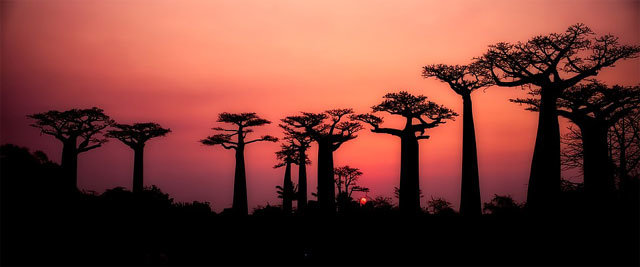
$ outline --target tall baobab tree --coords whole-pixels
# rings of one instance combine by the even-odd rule
[[[471,95],[471,93],[479,89],[492,85],[492,79],[487,79],[486,70],[474,64],[468,65],[456,65],[452,66],[448,65],[439,64],[437,65],[428,65],[423,68],[423,77],[427,78],[434,77],[439,80],[447,83],[453,91],[462,97],[463,103],[463,141],[462,164],[461,193],[460,214],[478,216],[482,214],[482,206],[480,194],[478,165],[478,161]]]
[[[46,112],[26,116],[36,121],[30,125],[40,129],[41,133],[53,136],[63,143],[61,162],[61,166],[64,174],[67,180],[69,189],[77,190],[77,158],[79,154],[100,147],[108,140],[100,135],[103,130],[114,123],[101,109],[94,107],[89,109],[73,109],[65,111],[59,111],[53,110]]]
[[[382,98],[386,99],[381,103],[372,107],[373,112],[385,112],[394,115],[399,115],[405,118],[405,125],[403,129],[385,128],[379,127],[383,120],[379,117],[372,114],[362,114],[353,116],[352,118],[367,123],[373,127],[372,132],[388,134],[401,138],[401,163],[399,197],[399,206],[402,212],[408,214],[419,212],[420,208],[419,165],[419,148],[418,141],[430,138],[424,133],[428,129],[436,127],[446,122],[446,120],[453,120],[458,114],[447,108],[427,100],[426,96],[420,95],[416,96],[404,91],[397,93],[388,93]]]
[[[335,196],[333,154],[342,144],[357,137],[356,132],[363,128],[358,122],[344,120],[348,115],[353,113],[353,109],[333,109],[320,113],[313,113],[303,112],[302,115],[294,116],[289,116],[282,120],[281,126],[288,132],[297,132],[308,136],[318,144],[318,203],[321,210],[325,213],[335,213]]]
[[[277,186],[278,189],[281,190],[281,195],[283,202],[282,206],[284,214],[290,214],[292,210],[292,203],[295,196],[295,192],[291,177],[291,166],[298,163],[298,149],[294,146],[292,142],[281,144],[281,150],[276,152],[276,157],[280,162],[273,167],[276,168],[285,167],[285,171],[284,178],[282,186]]]
[[[525,42],[511,43],[501,42],[490,46],[488,51],[476,61],[489,72],[489,76],[498,86],[515,87],[526,87],[539,91],[540,109],[538,120],[538,127],[528,186],[527,205],[531,211],[536,212],[553,208],[560,192],[561,184],[560,136],[556,101],[563,91],[585,79],[596,75],[604,68],[613,66],[618,60],[636,57],[640,51],[640,46],[620,45],[617,37],[610,35],[595,37],[593,31],[583,24],[577,24],[569,27],[565,32],[536,36]]]
[[[148,122],[146,123],[134,123],[133,125],[125,124],[115,124],[113,127],[117,129],[107,131],[106,137],[115,138],[119,140],[134,150],[133,190],[134,193],[140,193],[143,189],[143,179],[144,175],[143,172],[144,159],[143,161],[144,148],[147,141],[153,138],[165,136],[171,130],[163,128],[157,123]]]
[[[219,145],[226,149],[235,149],[235,160],[234,191],[232,208],[235,214],[240,215],[247,215],[248,211],[246,177],[244,155],[245,146],[252,143],[264,141],[273,142],[277,142],[278,139],[268,134],[254,140],[246,141],[247,135],[253,132],[251,128],[272,123],[271,122],[256,115],[256,113],[230,113],[224,112],[219,114],[218,122],[233,124],[236,128],[232,129],[228,129],[220,127],[214,127],[213,130],[220,133],[208,137],[200,141],[202,144],[212,146]],[[235,141],[231,140],[235,137]]]
[[[640,103],[640,86],[630,87],[616,86],[610,87],[595,80],[589,83],[576,85],[563,91],[557,101],[557,113],[571,121],[579,127],[582,145],[584,184],[585,191],[591,199],[600,199],[604,197],[611,197],[615,187],[614,172],[611,168],[611,161],[609,155],[608,133],[611,127],[624,117],[637,110]],[[528,105],[527,110],[540,112],[541,102],[538,98],[513,99],[512,102]],[[537,95],[539,91],[533,91],[532,94]]]

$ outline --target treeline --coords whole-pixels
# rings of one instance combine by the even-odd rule
[[[640,46],[619,44],[617,37],[610,35],[596,36],[588,26],[577,24],[560,33],[536,36],[526,41],[514,43],[501,42],[490,46],[484,54],[475,58],[467,65],[430,64],[423,68],[422,77],[437,79],[449,85],[451,89],[463,98],[463,141],[460,214],[464,216],[477,216],[482,214],[480,195],[477,151],[471,94],[479,89],[495,86],[527,88],[532,98],[510,100],[538,113],[538,126],[527,193],[526,210],[534,214],[552,214],[556,212],[563,188],[561,173],[563,158],[567,166],[581,166],[583,176],[584,203],[601,209],[621,200],[632,203],[638,194],[638,109],[640,98],[640,86],[607,85],[594,79],[599,72],[621,60],[636,58],[640,52]],[[333,109],[318,113],[304,112],[281,119],[279,125],[284,133],[280,151],[275,152],[280,167],[285,167],[285,176],[277,191],[283,201],[282,208],[287,215],[293,212],[292,201],[297,201],[296,213],[303,214],[309,204],[306,166],[309,162],[306,150],[313,144],[318,146],[317,165],[317,205],[320,212],[327,215],[336,213],[336,198],[351,203],[351,192],[345,180],[337,179],[333,156],[343,143],[355,139],[360,131],[368,127],[372,133],[389,134],[400,138],[401,154],[398,195],[400,211],[404,214],[420,213],[419,156],[419,141],[429,139],[428,131],[460,116],[455,111],[429,100],[424,96],[401,91],[384,95],[382,101],[372,107],[370,113],[356,113],[351,108]],[[63,143],[61,167],[67,190],[77,190],[77,158],[79,154],[100,147],[110,138],[118,139],[133,149],[135,154],[133,192],[143,192],[143,153],[146,140],[166,135],[171,131],[155,123],[118,124],[97,107],[89,109],[73,109],[65,111],[49,111],[28,116],[42,133],[53,136]],[[272,123],[254,113],[223,113],[219,114],[218,121],[228,127],[216,126],[214,134],[199,141],[205,145],[218,146],[235,151],[235,170],[232,211],[239,215],[248,215],[247,184],[244,156],[247,145],[259,142],[279,142],[278,138],[268,135],[250,139],[253,128]],[[565,117],[578,127],[572,138],[566,138],[571,150],[562,153],[558,116]],[[402,116],[406,125],[399,129],[384,127],[383,114]],[[292,182],[291,165],[298,165],[298,183]],[[367,190],[355,183],[351,190]]]

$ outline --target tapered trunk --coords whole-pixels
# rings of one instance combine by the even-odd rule
[[[463,141],[462,164],[461,197],[460,211],[461,215],[470,216],[482,215],[479,183],[478,164],[476,142],[471,99],[469,94],[463,96]]]
[[[326,214],[331,214],[335,213],[335,194],[333,164],[333,151],[331,147],[331,143],[326,140],[320,140],[318,143],[318,191],[318,204],[322,212]]]
[[[285,166],[285,172],[283,184],[283,192],[282,196],[283,202],[282,206],[283,208],[283,212],[286,214],[290,214],[292,210],[292,204],[293,188],[291,178],[291,163],[287,162]]]
[[[412,131],[405,131],[401,137],[401,164],[400,177],[399,200],[399,209],[405,214],[413,214],[420,211],[419,174],[419,150],[418,141],[415,135]]]
[[[608,129],[606,124],[588,124],[581,127],[582,136],[583,152],[584,157],[583,162],[584,186],[587,197],[595,203],[600,203],[605,204],[611,198],[615,188],[613,173],[610,168],[608,151],[607,134]]]
[[[133,192],[135,193],[139,193],[143,191],[143,155],[144,147],[138,147],[134,148],[134,159],[133,182]]]
[[[541,88],[541,101],[537,133],[531,168],[530,177],[528,186],[527,205],[531,212],[536,213],[547,211],[551,211],[556,204],[560,193],[561,172],[560,163],[560,138],[559,127],[556,104],[557,97],[552,88]]]
[[[305,151],[301,149],[299,159],[298,166],[299,168],[298,185],[297,208],[299,212],[303,212],[306,208],[307,204],[307,183],[306,162]]]
[[[245,166],[244,157],[244,146],[239,145],[236,149],[236,163],[235,168],[234,187],[234,191],[232,208],[235,214],[240,215],[247,215],[248,213],[247,193],[246,180]]]
[[[76,144],[76,138],[71,137],[63,142],[63,148],[61,161],[61,165],[67,185],[66,188],[73,191],[78,190],[77,183],[77,160],[78,154]]]

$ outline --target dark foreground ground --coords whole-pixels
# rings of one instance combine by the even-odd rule
[[[487,215],[474,219],[463,218],[455,214],[427,214],[411,217],[401,217],[389,206],[354,206],[346,212],[329,218],[314,215],[313,208],[304,216],[284,216],[278,207],[263,208],[251,216],[239,218],[226,213],[215,214],[203,203],[175,203],[157,188],[150,188],[137,195],[120,188],[112,189],[100,195],[67,191],[61,186],[58,166],[21,148],[4,146],[2,153],[0,208],[0,263],[7,265],[260,265],[520,265],[639,265],[640,238],[637,201],[616,203],[598,208],[580,204],[578,192],[567,194],[556,215],[543,217],[530,215],[513,209],[500,215]]]

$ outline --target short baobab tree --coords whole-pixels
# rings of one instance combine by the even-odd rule
[[[415,96],[405,91],[397,93],[388,93],[382,98],[386,99],[381,103],[372,107],[373,112],[385,112],[394,115],[399,115],[405,118],[405,127],[401,129],[387,128],[380,127],[383,122],[382,118],[369,113],[356,115],[352,116],[352,119],[362,121],[372,126],[371,132],[389,134],[401,138],[401,160],[400,177],[399,200],[399,207],[402,212],[406,214],[412,214],[420,211],[419,163],[419,148],[418,141],[430,138],[424,133],[428,129],[436,127],[444,123],[448,120],[453,120],[458,114],[450,109],[427,100],[427,97],[422,95]]]
[[[230,129],[219,127],[211,128],[219,133],[208,137],[199,141],[205,145],[212,146],[219,145],[226,149],[235,149],[235,171],[233,201],[232,208],[235,214],[240,215],[248,215],[246,176],[244,154],[245,146],[252,143],[264,141],[277,143],[278,139],[269,135],[264,135],[259,138],[247,141],[247,135],[253,132],[251,128],[270,124],[271,122],[256,115],[256,113],[230,113],[224,112],[219,114],[218,122],[226,123],[234,125],[235,129]],[[235,141],[231,140],[235,138]]]
[[[480,194],[478,162],[474,121],[471,97],[471,93],[479,89],[492,85],[492,80],[486,78],[486,70],[475,64],[467,65],[449,65],[437,64],[423,67],[423,77],[427,78],[434,77],[439,80],[448,84],[454,92],[461,96],[463,101],[463,140],[462,163],[461,193],[460,212],[461,215],[467,215],[478,216],[482,214],[482,206]]]
[[[280,195],[283,201],[282,207],[285,214],[290,214],[292,210],[292,204],[295,197],[295,191],[292,180],[291,176],[291,168],[293,164],[298,164],[298,149],[294,146],[292,142],[288,142],[290,143],[281,144],[281,149],[276,152],[276,157],[280,162],[273,167],[278,168],[285,167],[285,171],[284,178],[282,186],[275,187],[280,190],[281,194]]]
[[[623,86],[617,86],[610,87],[595,80],[588,83],[576,85],[563,91],[557,101],[557,114],[568,119],[579,127],[581,136],[584,183],[584,188],[589,197],[594,200],[605,198],[611,198],[615,189],[614,172],[610,164],[608,136],[610,129],[619,121],[631,113],[638,110],[640,103],[640,86],[627,87]],[[536,98],[512,99],[513,102],[527,105],[528,110],[539,112],[541,104],[540,100]],[[532,94],[536,95],[540,91],[533,91]]]
[[[348,120],[348,115],[353,113],[353,109],[334,109],[328,110],[323,113],[313,113],[303,112],[302,115],[294,116],[289,116],[282,120],[281,126],[288,132],[296,132],[307,136],[318,144],[318,203],[322,211],[326,214],[335,213],[335,194],[334,175],[333,152],[337,150],[342,144],[357,137],[356,132],[362,129],[360,123]]]
[[[143,169],[144,162],[143,158],[145,145],[147,141],[153,138],[164,136],[171,131],[168,129],[162,128],[159,124],[150,122],[145,123],[123,124],[116,124],[112,126],[116,129],[109,130],[105,136],[108,137],[117,139],[134,150],[133,190],[134,193],[142,192],[143,188],[143,180],[144,178]]]
[[[63,143],[61,165],[64,175],[67,180],[69,189],[77,190],[77,159],[79,154],[85,152],[101,147],[108,140],[100,135],[103,130],[114,123],[101,109],[94,107],[89,109],[72,109],[65,111],[60,111],[52,110],[47,112],[28,115],[27,117],[36,120],[31,126],[40,129],[41,133],[53,136]]]
[[[620,45],[617,37],[610,35],[594,37],[594,32],[583,24],[576,24],[569,27],[565,32],[536,36],[525,42],[510,43],[502,42],[490,46],[487,52],[481,57],[477,59],[477,63],[487,70],[490,78],[499,86],[528,88],[539,91],[540,109],[538,120],[538,126],[527,193],[527,208],[535,213],[553,210],[556,205],[561,189],[561,155],[558,115],[556,103],[562,92],[586,79],[597,75],[602,69],[613,66],[617,61],[636,57],[640,51],[640,45]]]
[[[285,129],[285,140],[289,141],[291,146],[293,146],[297,151],[296,157],[298,161],[296,164],[298,165],[298,182],[296,194],[297,206],[297,212],[302,213],[305,211],[307,204],[307,176],[306,165],[311,163],[306,153],[312,141],[310,137],[306,134],[302,132],[291,131],[291,132],[286,131],[286,126]],[[284,125],[279,125],[282,127]]]

